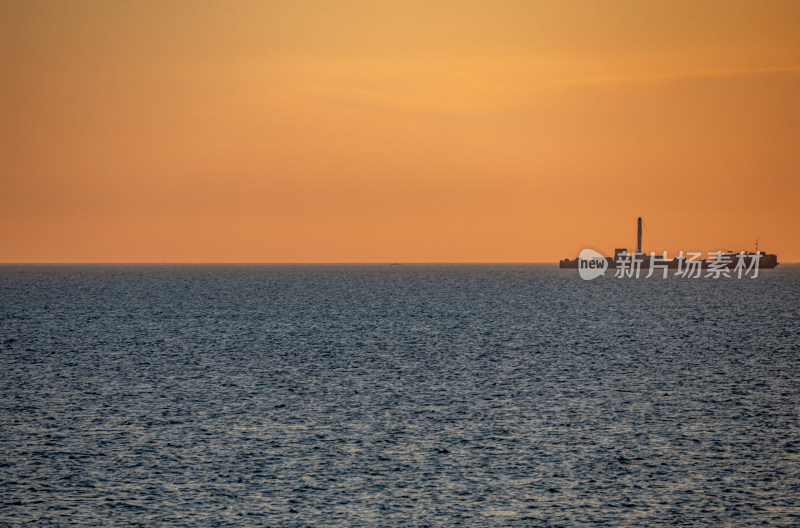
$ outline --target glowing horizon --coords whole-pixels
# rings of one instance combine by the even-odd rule
[[[1,91],[0,262],[192,263],[555,262],[590,247],[610,256],[615,247],[634,247],[636,216],[645,218],[644,251],[753,250],[754,243],[783,262],[800,261],[800,155],[800,5],[796,2],[576,2],[572,3],[447,1],[437,2],[139,2],[57,1],[0,2],[3,77]]]

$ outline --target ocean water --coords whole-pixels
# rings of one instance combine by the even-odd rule
[[[579,279],[577,271],[539,265],[4,266],[0,269],[0,526],[616,526],[799,526],[800,515],[800,266],[782,265],[753,279]]]

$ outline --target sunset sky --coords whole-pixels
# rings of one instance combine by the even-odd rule
[[[0,0],[0,262],[554,262],[589,247],[611,255],[615,247],[634,247],[637,215],[645,218],[645,250],[752,250],[755,242],[784,262],[800,259],[800,2],[405,1],[154,1]]]

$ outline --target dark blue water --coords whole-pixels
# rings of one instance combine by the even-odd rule
[[[0,275],[0,525],[185,526],[799,526],[800,517],[800,267],[783,265],[754,279],[579,279],[577,271],[544,266],[1,266]]]

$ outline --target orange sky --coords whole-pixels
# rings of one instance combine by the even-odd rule
[[[800,260],[800,2],[717,2],[351,1],[78,1],[0,1],[0,262],[546,262],[574,256],[585,246],[611,254],[614,247],[634,247],[636,216],[645,217],[645,250],[752,249],[755,238],[782,261]]]

